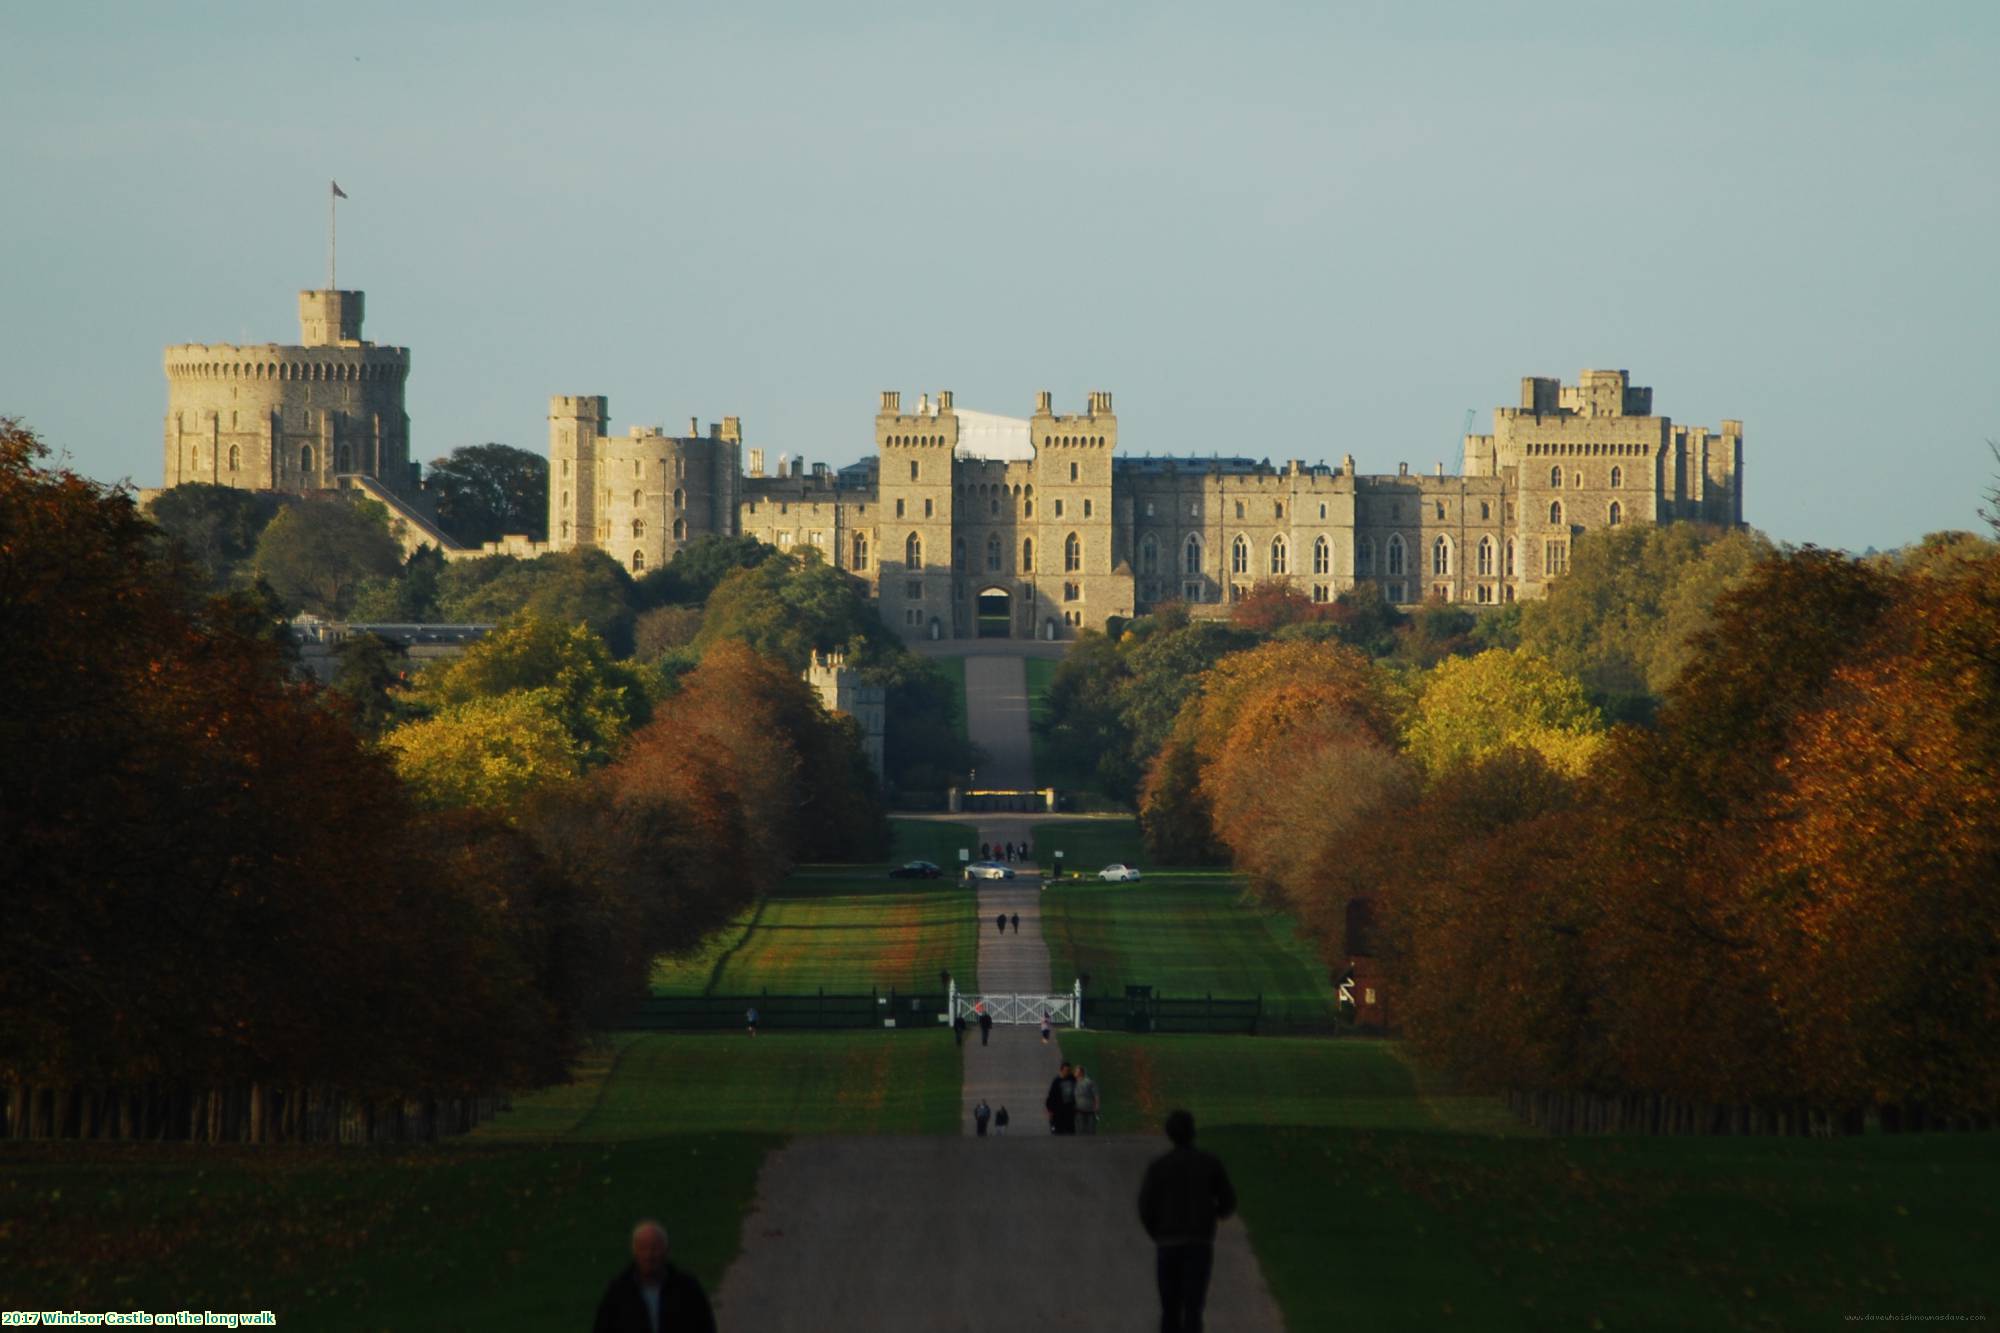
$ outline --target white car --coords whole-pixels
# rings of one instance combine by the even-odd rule
[[[1008,880],[1016,878],[1015,870],[1003,863],[988,861],[971,862],[966,868],[966,875],[971,878]]]
[[[1100,870],[1098,878],[1105,882],[1135,882],[1141,880],[1142,876],[1138,868],[1120,863],[1114,863]]]

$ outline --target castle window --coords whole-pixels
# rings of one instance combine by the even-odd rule
[[[639,490],[634,490],[632,494],[632,507],[637,508],[642,507],[644,503],[644,498],[643,491]]]
[[[1144,512],[1146,517],[1153,517],[1155,513],[1154,503],[1150,501],[1145,502]]]
[[[1549,512],[1549,523],[1553,525],[1560,525],[1563,521],[1563,509],[1560,501],[1555,501],[1550,503]]]
[[[1085,498],[1083,502],[1083,514],[1086,519],[1092,517],[1094,503],[1091,498]]]
[[[570,506],[570,495],[567,491],[561,493],[561,508],[567,510]]]
[[[999,512],[999,501],[997,495],[989,500],[989,516],[998,516]]]
[[[686,460],[684,456],[676,455],[675,460],[675,477],[678,479],[684,479],[686,475]]]
[[[1551,577],[1565,573],[1567,568],[1567,542],[1551,540],[1545,543],[1544,575]]]
[[[928,518],[932,517],[934,513],[934,501],[930,498],[924,499],[924,516]]]
[[[1609,479],[1609,484],[1611,488],[1622,488],[1622,467],[1615,466],[1610,470]]]
[[[1312,600],[1316,603],[1327,603],[1330,599],[1330,586],[1325,583],[1317,583],[1313,585]]]
[[[1065,505],[1063,499],[1059,498],[1054,501],[1054,516],[1058,518],[1064,516]]]
[[[1156,538],[1152,534],[1147,534],[1142,540],[1140,550],[1141,574],[1152,574],[1157,572],[1158,547]]]
[[[1451,549],[1448,539],[1440,534],[1433,542],[1433,576],[1448,576],[1451,572]]]
[[[302,474],[310,475],[313,470],[313,452],[310,446],[301,447],[299,458],[299,469]]]
[[[1199,536],[1190,533],[1184,545],[1184,573],[1197,576],[1203,572],[1203,557],[1202,546]]]
[[[1515,542],[1510,538],[1506,544],[1503,577],[1511,578],[1515,576],[1516,569],[1515,552]]]
[[[643,475],[642,466],[642,460],[635,458],[633,461],[633,477],[638,478]]]
[[[1563,483],[1563,474],[1560,466],[1551,467],[1549,484],[1551,489],[1560,489]]]
[[[1435,518],[1442,520],[1447,518],[1446,503],[1441,500],[1436,502],[1435,507]]]
[[[1319,505],[1319,511],[1318,516],[1320,520],[1324,521],[1327,517],[1327,506],[1323,501]]]
[[[644,551],[635,549],[632,554],[630,564],[631,571],[635,573],[644,571],[646,565]]]
[[[1024,538],[1022,544],[1021,569],[1022,573],[1032,573],[1034,569],[1034,550],[1032,538]]]
[[[1189,507],[1189,518],[1199,518],[1200,514],[1199,501],[1191,501]]]
[[[1481,577],[1491,576],[1494,572],[1494,545],[1491,537],[1482,537],[1477,548],[1476,570]]]
[[[639,540],[645,536],[645,524],[643,518],[634,518],[631,523],[632,537]]]
[[[675,541],[685,541],[687,536],[687,521],[683,518],[676,518],[673,523],[672,532]]]
[[[231,444],[228,455],[228,466],[231,471],[239,470],[240,466],[240,447]]]
[[[912,459],[909,464],[910,481],[915,482],[919,480],[920,476],[919,460]]]
[[[1609,526],[1619,526],[1622,522],[1622,507],[1620,502],[1614,501],[1609,505],[1607,521]]]
[[[567,478],[570,474],[571,459],[563,458],[561,468],[561,475]]]
[[[1031,494],[1023,499],[1023,513],[1024,517],[1033,517],[1034,513],[1034,501]]]
[[[1355,572],[1357,576],[1373,575],[1373,544],[1371,539],[1363,538],[1356,547],[1355,556]]]
[[[1080,599],[1080,586],[1076,581],[1064,582],[1063,589],[1063,597],[1066,602],[1073,602]]]
[[[923,564],[922,549],[922,543],[918,534],[912,532],[907,539],[906,543],[905,564],[909,569],[921,569]]]
[[[1576,468],[1571,475],[1571,487],[1579,489],[1585,485],[1585,480],[1583,472],[1581,468]]]
[[[684,489],[677,487],[673,493],[673,508],[677,511],[683,511],[686,507],[686,494]]]
[[[1315,539],[1313,558],[1313,573],[1317,575],[1330,574],[1330,544],[1324,535]]]
[[[953,567],[954,571],[962,572],[965,568],[966,560],[966,550],[964,538],[956,538],[953,544]]]
[[[1243,501],[1239,500],[1234,502],[1234,515],[1238,520],[1245,518],[1245,507]]]
[[[898,498],[895,502],[895,517],[902,518],[905,516],[905,502],[902,498]]]
[[[1490,520],[1491,514],[1491,508],[1488,502],[1482,501],[1480,507],[1480,516],[1481,520]]]
[[[1284,518],[1284,508],[1282,502],[1274,502],[1274,517],[1280,519]]]
[[[866,536],[860,533],[855,533],[852,540],[852,568],[856,570],[863,570],[867,568],[868,560],[868,544]]]
[[[1231,567],[1232,573],[1247,573],[1249,569],[1248,540],[1239,533],[1232,544]],[[1239,501],[1239,511],[1241,506]]]
[[[1492,589],[1491,585],[1481,583],[1476,590],[1476,601],[1480,604],[1491,604],[1493,600]]]
[[[1072,532],[1066,537],[1064,547],[1064,571],[1073,572],[1080,570],[1082,561],[1081,543],[1078,534]]]
[[[776,533],[775,545],[781,548],[789,548],[793,543],[793,536],[791,530],[781,530]]]
[[[1072,483],[1079,481],[1079,464],[1073,460],[1069,466],[1069,478]]]
[[[1000,538],[996,533],[988,536],[986,547],[986,567],[989,572],[996,572],[1000,570],[1002,565],[1002,546]]]
[[[346,473],[352,471],[350,450],[345,444],[336,448],[336,473]]]
[[[1269,555],[1270,573],[1274,575],[1282,575],[1288,573],[1288,547],[1283,537],[1277,537],[1272,542]]]
[[[1387,573],[1392,576],[1402,575],[1405,571],[1405,554],[1404,545],[1400,534],[1392,534],[1388,541],[1387,552]],[[1399,596],[1393,600],[1403,600]]]
[[[923,593],[923,586],[921,580],[910,580],[905,583],[905,595],[907,600],[921,600]]]
[[[571,525],[569,521],[565,520],[560,524],[561,536],[565,541],[569,540],[571,533]]]
[[[1200,582],[1190,581],[1183,584],[1183,600],[1197,603],[1203,601],[1203,587]]]

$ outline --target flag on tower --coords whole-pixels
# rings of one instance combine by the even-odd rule
[[[346,198],[348,197],[335,180],[331,182],[332,196],[340,198]]]

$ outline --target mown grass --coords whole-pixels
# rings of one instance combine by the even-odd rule
[[[1062,981],[1089,973],[1091,994],[1120,997],[1128,984],[1152,985],[1156,995],[1248,998],[1261,995],[1272,1022],[1331,1023],[1338,999],[1327,968],[1310,943],[1299,937],[1289,918],[1242,900],[1240,880],[1226,875],[1154,873],[1136,884],[1106,884],[1093,878],[1050,886],[1043,901],[1043,932],[1051,953],[1052,977]]]
[[[1143,842],[1136,819],[1127,817],[1107,817],[1038,824],[1033,829],[1034,844],[1046,857],[1057,848],[1065,852],[1064,865],[1067,871],[1093,873],[1114,862],[1145,866]]]
[[[274,1311],[282,1328],[344,1330],[463,1328],[522,1330],[586,1326],[604,1283],[622,1265],[631,1222],[655,1215],[669,1226],[675,1259],[714,1290],[735,1253],[762,1159],[788,1135],[827,1133],[950,1133],[956,1129],[960,1060],[949,1037],[869,1033],[620,1035],[584,1064],[577,1083],[517,1098],[516,1108],[462,1140],[418,1148],[216,1148],[190,1145],[0,1144],[0,1291],[9,1309]]]
[[[926,659],[931,669],[944,678],[953,690],[955,699],[954,730],[960,741],[969,740],[969,718],[966,699],[966,671],[964,657],[934,657]]]
[[[891,821],[892,835],[892,851],[887,865],[898,865],[907,861],[919,859],[932,861],[950,874],[956,871],[958,849],[978,846],[977,829],[968,824],[894,817]]]
[[[1064,1033],[1064,1055],[1083,1061],[1106,1089],[1106,1130],[1156,1131],[1165,1109],[1184,1104],[1198,1115],[1200,1142],[1227,1162],[1264,1273],[1294,1329],[1804,1328],[1837,1326],[1849,1315],[1994,1314],[2000,1289],[1990,1257],[2000,1239],[2000,1160],[1993,1135],[1877,1136],[1826,1141],[1758,1138],[1550,1138],[1524,1131],[1491,1099],[1442,1095],[1388,1045],[1374,1041],[1123,1035]]]

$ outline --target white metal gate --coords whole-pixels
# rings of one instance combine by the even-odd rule
[[[969,1023],[976,1023],[982,1012],[990,1014],[995,1024],[1014,1024],[1039,1025],[1045,1012],[1055,1026],[1081,1027],[1080,983],[1069,993],[1004,993],[975,994],[958,990],[953,982],[950,999],[952,1015],[965,1017]]]

